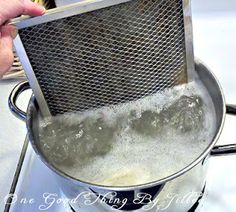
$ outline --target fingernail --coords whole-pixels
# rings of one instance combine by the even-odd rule
[[[43,6],[39,4],[38,5],[41,9],[42,10],[42,14],[44,14],[46,12],[46,8]]]
[[[45,9],[47,8],[43,8],[43,12],[41,13],[45,14],[47,10]]]
[[[16,37],[18,33],[18,29],[14,26],[13,28],[12,26],[11,35],[11,36],[13,39],[16,38]]]

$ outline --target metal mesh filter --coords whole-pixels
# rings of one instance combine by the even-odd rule
[[[184,21],[182,0],[133,0],[123,3],[92,11],[24,28],[19,31],[20,37],[43,94],[52,115],[61,114],[68,112],[81,111],[134,100],[187,81],[187,72]]]

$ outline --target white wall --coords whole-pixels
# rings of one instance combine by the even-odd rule
[[[191,0],[192,8],[194,12],[200,13],[217,12],[235,12],[236,14],[236,0]]]

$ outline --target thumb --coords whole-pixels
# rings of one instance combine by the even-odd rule
[[[39,16],[44,14],[45,12],[45,8],[42,6],[33,2],[30,0],[24,0],[24,9],[23,14],[33,16]]]
[[[2,26],[0,32],[0,77],[2,77],[10,68],[13,62],[14,58],[12,50],[13,48],[13,37],[12,39],[13,33],[12,35],[14,28],[13,30],[13,26],[7,25],[6,26]]]

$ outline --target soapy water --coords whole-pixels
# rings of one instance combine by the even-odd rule
[[[143,184],[163,178],[175,173],[193,162],[208,146],[212,140],[215,130],[215,112],[213,104],[209,95],[202,84],[198,82],[193,82],[178,86],[139,100],[114,106],[100,108],[100,109],[78,113],[72,113],[56,116],[47,120],[42,120],[40,123],[39,135],[41,148],[48,161],[61,171],[77,179],[90,183],[108,186],[123,186]]]

